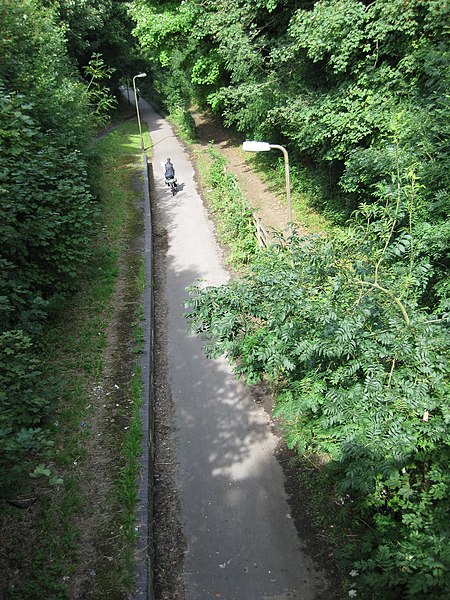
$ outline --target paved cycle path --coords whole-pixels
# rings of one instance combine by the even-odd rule
[[[327,587],[325,575],[317,571],[312,561],[303,550],[303,541],[298,538],[285,493],[282,469],[273,455],[277,440],[271,432],[268,415],[252,401],[249,393],[241,383],[235,380],[226,361],[205,359],[200,339],[188,334],[184,315],[184,304],[187,298],[186,287],[201,279],[208,285],[219,285],[227,281],[228,276],[222,265],[220,250],[215,240],[214,229],[195,184],[193,166],[187,153],[166,121],[154,111],[146,101],[140,100],[140,108],[143,127],[148,126],[153,145],[153,166],[158,204],[168,235],[166,286],[169,383],[176,413],[176,436],[177,481],[181,505],[180,517],[187,546],[184,575],[188,600],[222,599],[227,600],[319,600]],[[164,182],[161,164],[169,157],[173,160],[180,188],[174,198]]]

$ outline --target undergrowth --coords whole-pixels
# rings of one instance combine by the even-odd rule
[[[129,324],[134,320],[138,331],[142,312],[139,302],[142,291],[140,257],[125,258],[131,237],[137,234],[141,217],[132,183],[140,171],[139,137],[135,123],[126,123],[102,140],[97,146],[101,159],[99,194],[101,215],[97,233],[93,237],[93,258],[79,278],[80,291],[59,307],[40,343],[58,402],[56,410],[48,416],[46,425],[51,441],[29,466],[30,477],[23,477],[14,497],[28,507],[26,511],[11,504],[1,506],[3,552],[0,564],[4,575],[0,588],[0,597],[10,600],[44,598],[65,599],[87,590],[96,597],[121,598],[132,590],[134,569],[136,488],[141,449],[141,372],[138,364],[141,336],[134,334]],[[111,348],[111,324],[120,318],[126,323]],[[120,276],[125,287],[126,301],[117,303],[114,296]],[[128,314],[116,315],[123,305],[127,305]]]
[[[229,254],[226,260],[234,268],[241,269],[250,263],[252,258],[259,252],[257,241],[255,235],[255,227],[251,207],[237,184],[235,176],[227,170],[225,159],[214,149],[210,148],[204,161],[197,162],[204,187],[204,193],[207,203],[215,218],[216,231],[221,242],[225,244],[229,250]]]
[[[191,114],[188,110],[178,107],[180,108],[173,109],[168,116],[168,120],[174,124],[177,130],[177,134],[180,138],[186,142],[191,143],[196,141],[196,135],[195,122]]]

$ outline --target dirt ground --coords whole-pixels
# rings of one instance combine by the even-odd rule
[[[286,228],[287,214],[286,193],[284,188],[277,193],[270,189],[269,185],[260,178],[244,159],[247,153],[242,150],[243,138],[223,128],[219,123],[206,113],[195,112],[193,116],[195,121],[198,141],[193,148],[202,149],[211,144],[228,161],[228,169],[236,176],[238,184],[245,194],[257,215],[267,230],[282,230]]]
[[[155,556],[155,600],[184,599],[183,574],[185,543],[179,519],[179,501],[175,479],[176,466],[174,460],[174,411],[166,378],[167,362],[165,351],[165,332],[164,287],[165,257],[167,250],[167,235],[162,226],[157,206],[153,206],[155,273],[155,399],[155,502],[154,514]],[[192,157],[195,163],[195,154],[211,144],[227,159],[229,170],[235,174],[239,183],[266,228],[283,229],[286,224],[286,208],[283,195],[276,196],[246,163],[241,148],[242,139],[232,136],[206,114],[195,114],[198,140],[193,149]],[[328,592],[321,595],[320,600],[335,600],[340,597],[340,574],[331,556],[333,550],[324,531],[313,524],[310,514],[311,499],[296,466],[294,452],[288,451],[276,422],[273,422],[273,431],[279,440],[276,454],[285,475],[285,488],[299,536],[318,567],[325,571],[330,583]],[[271,416],[273,399],[264,384],[252,387],[254,402],[260,404]]]

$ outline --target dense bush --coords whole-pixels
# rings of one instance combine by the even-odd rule
[[[97,55],[85,71],[89,81],[83,80],[72,64],[66,48],[65,33],[55,10],[36,0],[26,0],[20,3],[10,0],[0,0],[0,19],[2,23],[0,75],[0,237],[2,244],[0,251],[0,451],[0,484],[3,494],[21,471],[28,468],[34,452],[46,447],[46,420],[54,404],[54,395],[39,360],[39,338],[50,310],[57,307],[61,298],[77,287],[77,276],[90,255],[90,241],[95,230],[97,207],[89,189],[87,171],[91,141],[110,103],[100,84],[100,79],[109,73]]]
[[[114,0],[80,0],[76,2],[72,0],[51,0],[55,10],[55,17],[57,22],[62,25],[66,41],[67,52],[71,60],[77,65],[81,72],[90,62],[94,54],[104,56],[107,60],[108,64],[114,71],[111,78],[106,79],[105,83],[111,90],[115,87],[134,71],[138,55],[135,48],[132,33],[132,21],[128,14],[128,3]]]
[[[49,415],[54,405],[55,398],[48,388],[48,380],[44,380],[41,362],[36,356],[30,338],[19,330],[3,332],[0,336],[0,478],[2,494],[7,494],[14,489],[17,477],[21,474],[24,464],[28,464],[30,457],[37,451],[41,451],[52,444],[41,426],[43,418]]]
[[[282,417],[288,444],[302,453],[319,452],[328,456],[339,478],[338,495],[352,498],[352,514],[371,526],[361,533],[360,541],[345,550],[360,575],[356,586],[365,598],[445,598],[450,591],[446,573],[450,566],[450,553],[446,545],[448,534],[450,479],[445,468],[450,454],[449,348],[449,322],[418,307],[418,300],[431,271],[418,255],[408,229],[400,225],[405,208],[399,203],[373,215],[373,207],[367,206],[352,227],[330,241],[319,237],[294,238],[290,247],[276,246],[255,261],[249,275],[224,287],[192,290],[190,319],[193,329],[210,340],[209,353],[213,356],[224,354],[234,363],[236,372],[252,384],[264,376],[278,385],[276,415]]]
[[[87,187],[84,161],[75,149],[57,147],[50,133],[43,133],[35,124],[30,115],[32,107],[24,97],[10,95],[0,88],[0,112],[2,123],[0,153],[1,174],[0,179],[0,190],[2,201],[0,205],[0,230],[4,245],[0,252],[3,267],[0,282],[0,291],[3,301],[0,307],[0,323],[3,330],[18,327],[29,333],[36,333],[42,323],[46,305],[55,295],[74,287],[78,271],[88,256],[88,241],[96,209]]]

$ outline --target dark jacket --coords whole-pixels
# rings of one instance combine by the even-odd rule
[[[175,177],[175,171],[173,165],[173,164],[168,162],[168,163],[165,164],[165,177],[170,179]]]

